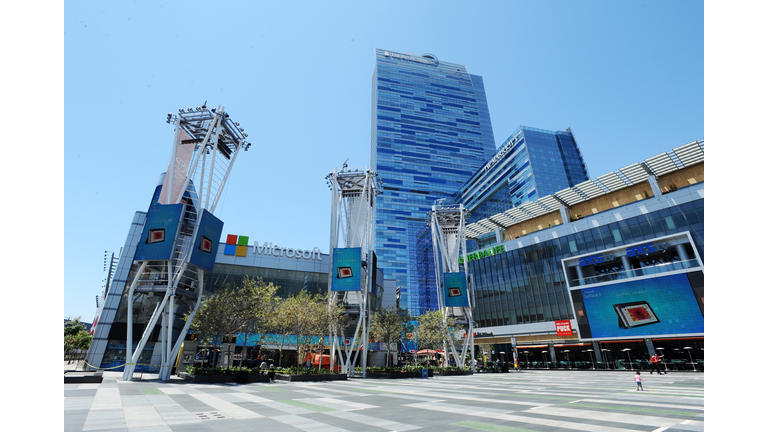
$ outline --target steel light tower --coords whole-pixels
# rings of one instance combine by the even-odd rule
[[[344,304],[347,316],[353,320],[357,318],[356,328],[349,345],[339,343],[346,339],[342,328],[333,329],[331,355],[331,364],[335,366],[335,358],[337,354],[343,359],[342,372],[351,374],[361,350],[363,375],[366,376],[370,317],[369,293],[376,288],[376,257],[373,248],[374,209],[375,197],[382,193],[382,183],[377,174],[368,167],[352,169],[345,162],[340,170],[335,169],[325,178],[332,192],[332,201],[330,247],[332,261],[329,276],[329,304],[337,304],[340,300]],[[360,334],[360,349],[353,354],[353,349],[358,340]]]
[[[445,335],[445,339],[450,343],[443,343],[450,346],[450,351],[457,365],[463,365],[467,359],[467,351],[469,351],[472,366],[474,371],[474,342],[472,304],[474,300],[471,283],[471,279],[467,271],[462,269],[461,263],[467,263],[467,255],[465,222],[469,215],[468,211],[462,204],[454,205],[443,205],[441,200],[437,200],[427,216],[427,221],[431,228],[435,266],[438,304],[443,314],[444,323],[450,317],[455,318],[458,324],[464,328],[466,334],[460,355],[457,351],[452,337]],[[446,355],[444,361],[448,360]]]
[[[185,336],[203,297],[203,273],[212,271],[223,225],[213,214],[235,161],[241,150],[247,150],[251,145],[246,139],[248,135],[238,122],[233,121],[221,105],[211,109],[204,104],[200,107],[180,109],[178,115],[168,114],[166,122],[175,126],[171,158],[161,186],[157,190],[149,211],[134,259],[139,266],[127,294],[126,364],[122,380],[130,380],[144,348],[159,320],[160,328],[158,347],[162,350],[159,380],[169,381],[171,370]],[[142,295],[157,299],[153,312],[135,349],[133,345],[133,326],[134,304]],[[174,340],[173,323],[181,321],[181,315],[189,311],[190,317]]]

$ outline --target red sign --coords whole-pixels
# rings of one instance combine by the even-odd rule
[[[557,334],[559,336],[569,336],[573,334],[571,326],[570,320],[559,320],[555,322]]]

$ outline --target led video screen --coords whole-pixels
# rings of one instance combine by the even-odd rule
[[[361,248],[337,248],[333,250],[333,262],[331,288],[332,291],[361,291]]]
[[[704,324],[702,302],[697,300],[695,291],[703,293],[703,288],[694,291],[688,273],[660,277],[585,288],[571,291],[581,338],[612,338],[656,336],[678,334],[695,334],[704,332]]]
[[[455,272],[453,273],[444,273],[444,282],[445,304],[446,307],[469,307],[467,292],[466,278],[464,272]]]

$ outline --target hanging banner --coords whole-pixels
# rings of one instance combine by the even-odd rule
[[[206,210],[202,210],[200,225],[190,258],[190,263],[209,272],[213,272],[217,250],[219,245],[219,241],[223,228],[223,222]]]
[[[184,181],[188,173],[190,164],[196,143],[190,142],[192,139],[183,129],[180,133],[180,138],[176,150],[175,160],[170,161],[163,184],[159,200],[160,204],[174,204],[183,191]],[[167,195],[171,174],[173,175],[173,190],[169,199]]]
[[[138,261],[151,260],[166,260],[171,258],[174,250],[175,241],[182,212],[185,204],[167,205],[153,204],[149,209],[140,241],[138,243],[134,259]]]
[[[443,282],[446,307],[469,307],[469,302],[467,292],[467,288],[465,272],[453,272],[443,274]]]
[[[331,286],[331,291],[361,291],[361,275],[362,271],[361,260],[361,248],[335,248],[332,255],[333,263],[331,278],[332,279]]]

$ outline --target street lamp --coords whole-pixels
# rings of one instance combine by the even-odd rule
[[[611,351],[609,350],[605,348],[604,348],[600,350],[604,353],[603,355],[604,360],[606,363],[606,364],[610,365],[610,362],[608,361],[608,357],[605,353],[607,353]]]
[[[694,349],[692,347],[684,347],[683,349],[688,351],[689,358],[693,367],[694,372],[696,372],[697,371],[696,366],[696,364],[694,363],[691,355],[690,352],[690,350]]]
[[[665,362],[664,357],[664,349],[666,348],[660,347],[659,347],[655,349],[658,350],[660,350],[662,353],[662,361],[665,368],[665,373],[668,372],[668,369]]]
[[[631,371],[633,369],[631,360],[630,355],[630,353],[628,353],[632,350],[630,348],[627,348],[620,350],[626,352],[627,356],[628,356],[628,360],[630,368]]]

